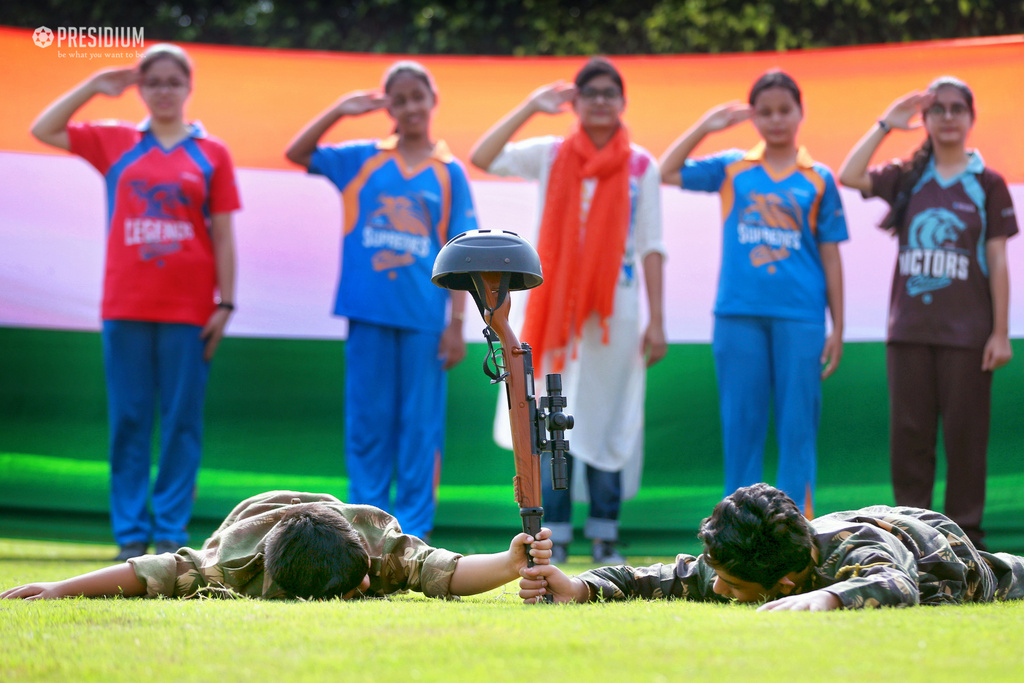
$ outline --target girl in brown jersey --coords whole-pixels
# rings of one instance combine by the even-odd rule
[[[925,92],[914,92],[896,100],[851,152],[840,170],[840,183],[860,190],[865,197],[882,197],[891,207],[881,225],[899,238],[899,252],[891,293],[887,353],[890,400],[890,453],[894,492],[897,504],[929,509],[935,477],[937,431],[940,416],[947,459],[946,514],[955,520],[979,548],[984,548],[981,524],[984,505],[992,372],[1009,362],[1012,352],[1008,334],[1008,273],[1005,241],[1018,230],[1009,190],[1001,176],[985,166],[979,151],[967,148],[967,139],[975,121],[974,97],[968,85],[948,75],[935,80]],[[893,130],[912,130],[923,127],[928,137],[911,159],[868,168],[871,158],[886,135]]]

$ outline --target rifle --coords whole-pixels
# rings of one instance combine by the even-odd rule
[[[573,417],[562,412],[568,403],[562,394],[561,375],[552,373],[546,376],[546,396],[542,396],[538,407],[535,394],[532,355],[529,345],[518,340],[507,318],[512,304],[508,292],[535,287],[542,283],[539,258],[531,245],[514,233],[503,231],[475,230],[454,237],[440,251],[434,265],[432,282],[445,288],[469,290],[486,324],[483,333],[489,349],[483,364],[485,373],[493,383],[503,382],[506,388],[515,466],[513,484],[515,499],[519,507],[524,531],[535,538],[540,531],[543,514],[541,486],[541,453],[550,451],[553,489],[565,490],[568,486],[567,464],[565,456],[570,446],[563,432],[573,427]],[[533,560],[527,551],[528,566],[533,566]]]
[[[493,368],[485,362],[484,368],[493,383],[505,382],[516,472],[513,482],[514,493],[523,522],[523,530],[535,538],[541,527],[543,513],[541,487],[541,452],[551,451],[552,487],[562,491],[568,487],[566,454],[569,444],[563,433],[574,425],[573,417],[562,412],[567,402],[561,394],[561,375],[549,374],[546,378],[547,395],[541,397],[539,410],[536,402],[531,348],[525,343],[520,343],[509,324],[510,299],[507,295],[501,305],[497,304],[501,275],[486,273],[481,275],[485,286],[486,306],[483,316],[487,326],[483,332],[489,347],[488,360],[492,360]],[[533,560],[528,556],[528,565],[533,567]]]

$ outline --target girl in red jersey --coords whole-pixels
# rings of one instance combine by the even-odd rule
[[[136,67],[100,71],[50,105],[34,123],[31,134],[44,143],[83,157],[104,175],[108,204],[106,259],[101,318],[110,425],[111,517],[120,560],[143,554],[152,540],[158,552],[174,551],[186,541],[201,453],[203,403],[209,366],[234,307],[235,255],[231,213],[240,207],[232,162],[224,144],[206,134],[199,124],[186,122],[183,109],[192,89],[192,65],[183,49],[162,43],[149,49]],[[119,122],[71,123],[74,113],[99,94],[114,98],[136,85],[150,117],[138,125]],[[159,404],[161,450],[159,470],[150,502],[150,456],[154,411]]]
[[[967,534],[976,547],[985,549],[981,524],[984,507],[992,373],[1010,361],[1012,353],[1008,335],[1008,303],[1009,293],[1006,240],[1018,231],[1010,194],[1003,177],[986,167],[978,151],[967,149],[967,139],[975,120],[974,95],[964,82],[948,76],[935,80],[926,92],[915,92],[896,100],[851,152],[840,170],[840,182],[869,196],[881,197],[892,207],[880,226],[894,232],[900,244],[891,293],[887,353],[890,400],[890,458],[896,504],[930,509],[935,476],[937,431],[940,416],[947,461],[946,512]],[[871,158],[886,135],[893,129],[912,130],[923,126],[928,133],[925,141],[909,162],[895,161],[868,169]]]

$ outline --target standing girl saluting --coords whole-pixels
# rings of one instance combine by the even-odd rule
[[[109,206],[102,311],[102,337],[110,422],[111,518],[120,561],[143,554],[152,540],[158,553],[174,551],[186,543],[201,456],[204,397],[210,363],[234,308],[235,252],[231,214],[240,207],[233,166],[227,148],[195,122],[187,122],[183,113],[193,85],[192,64],[185,52],[175,45],[159,44],[147,50],[136,68],[103,70],[50,105],[33,125],[32,134],[40,141],[82,157],[103,174]],[[97,95],[116,97],[136,85],[150,117],[138,125],[118,122],[70,123],[73,114]],[[150,499],[151,449],[154,411],[160,405],[160,466]]]
[[[719,390],[725,465],[725,493],[762,481],[763,455],[770,408],[773,402],[779,453],[777,487],[786,492],[809,518],[813,516],[813,493],[816,477],[816,445],[821,402],[821,380],[835,372],[842,354],[843,290],[839,242],[847,240],[847,228],[838,192],[829,168],[813,161],[804,147],[797,146],[797,134],[804,115],[801,94],[796,82],[785,73],[770,70],[754,83],[746,105],[734,101],[710,110],[666,152],[661,161],[663,182],[691,190],[720,193],[723,207],[723,246],[712,344]],[[698,159],[687,157],[708,134],[722,130],[750,119],[763,141],[749,151],[729,150]],[[825,308],[831,312],[832,332],[825,337]]]
[[[329,179],[342,193],[344,208],[342,264],[334,314],[348,318],[345,378],[345,455],[350,484],[349,503],[369,504],[393,512],[406,533],[426,539],[432,531],[443,448],[446,408],[446,371],[461,361],[466,353],[462,332],[465,292],[451,292],[451,313],[446,322],[449,292],[430,283],[433,264],[440,247],[453,236],[477,227],[469,185],[462,165],[454,158],[443,141],[432,140],[430,126],[438,95],[429,73],[419,63],[404,61],[394,64],[384,76],[383,92],[357,91],[344,96],[299,133],[286,152],[287,159]],[[393,135],[382,139],[353,141],[337,145],[317,145],[323,135],[343,117],[363,115],[385,110],[395,126]],[[392,482],[397,487],[393,506],[389,500]]]
[[[896,504],[930,509],[935,476],[938,421],[941,416],[947,463],[946,513],[965,531],[975,546],[985,549],[981,525],[985,498],[987,447],[989,433],[992,372],[1010,361],[1012,353],[1008,335],[1009,280],[1005,241],[1018,231],[1012,200],[1002,176],[985,166],[980,153],[965,146],[975,120],[974,95],[964,82],[946,75],[933,82],[926,92],[915,92],[896,100],[847,157],[840,172],[840,181],[870,197],[880,197],[891,206],[881,225],[899,238],[899,254],[892,283],[887,344],[887,359],[890,400],[890,460]],[[910,161],[895,161],[868,169],[868,164],[883,139],[892,129],[909,130],[924,126],[927,138]],[[911,123],[919,113],[922,123]]]

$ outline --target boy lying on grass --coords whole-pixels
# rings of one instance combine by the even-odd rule
[[[698,537],[705,546],[700,557],[680,554],[673,565],[658,564],[647,567],[611,566],[588,571],[571,578],[550,563],[521,569],[520,596],[528,603],[538,602],[544,594],[551,594],[556,602],[675,598],[702,601],[764,602],[758,611],[851,609],[867,607],[948,604],[1024,599],[1024,557],[978,551],[953,521],[936,512],[914,508],[878,506],[827,515],[809,522],[785,493],[764,483],[739,489],[719,503],[701,525]]]
[[[522,532],[513,539],[507,552],[464,556],[442,549],[432,548],[419,538],[403,534],[396,519],[372,506],[346,504],[327,494],[274,491],[252,497],[238,504],[201,549],[182,548],[175,553],[141,556],[116,565],[57,582],[27,584],[0,593],[0,598],[33,600],[74,596],[146,596],[191,597],[206,594],[272,599],[313,599],[379,597],[414,590],[434,598],[476,594],[491,590],[517,578],[527,563],[526,543],[532,544],[529,552],[536,562],[547,562],[551,554],[550,530],[543,529],[535,540]]]

